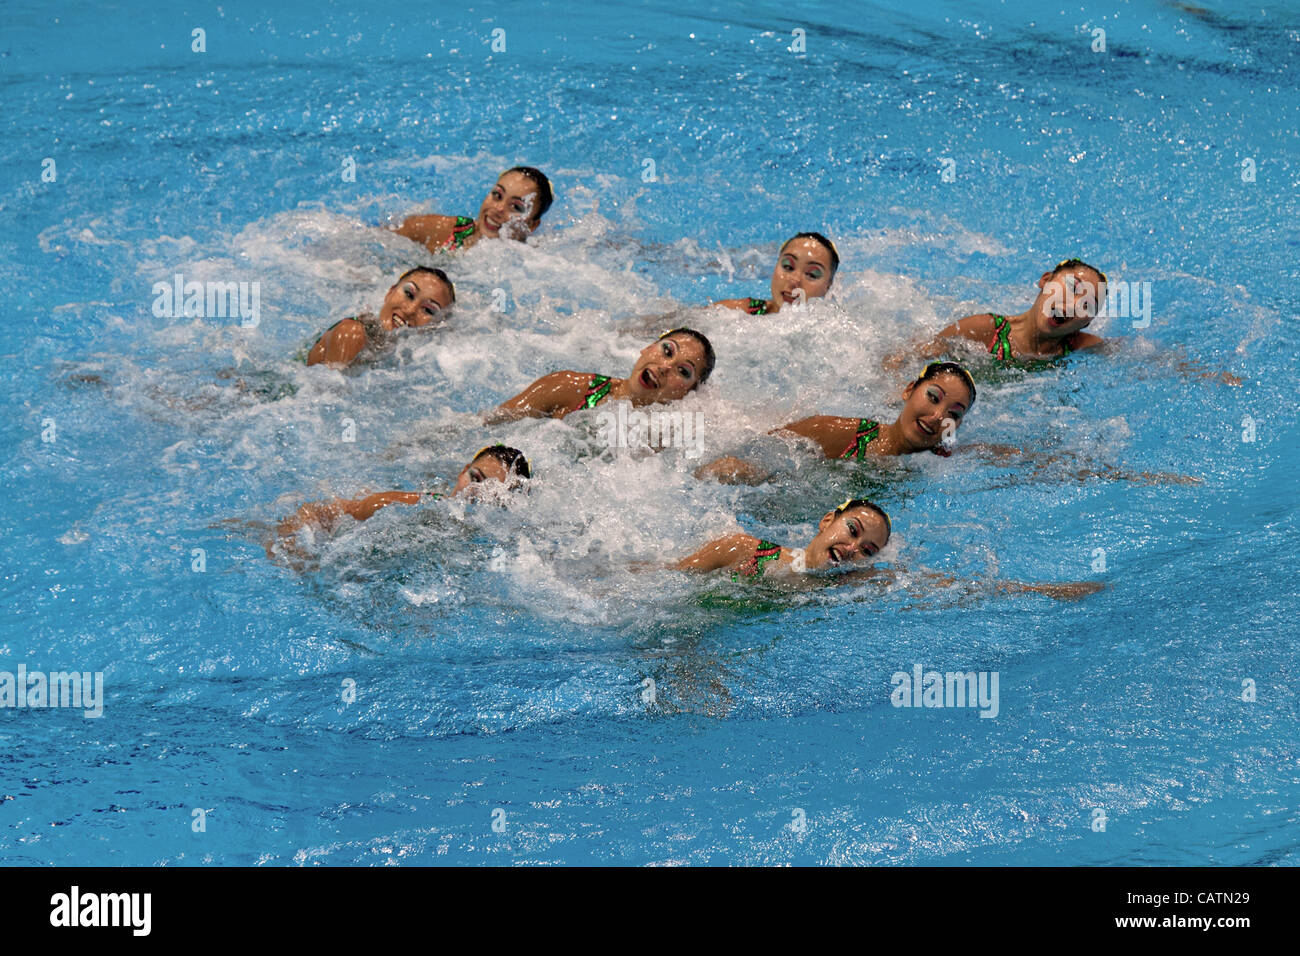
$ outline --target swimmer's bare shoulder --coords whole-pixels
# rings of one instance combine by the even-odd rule
[[[935,338],[942,339],[964,338],[985,343],[991,339],[995,332],[995,316],[991,313],[981,313],[967,316],[958,320],[938,333]]]
[[[845,448],[852,444],[857,433],[859,419],[837,416],[817,415],[787,424],[775,432],[793,434],[811,440],[820,446],[827,457],[836,457]]]
[[[760,543],[759,539],[745,533],[735,533],[711,541],[694,553],[675,564],[673,569],[685,571],[711,571],[734,566],[752,558]]]
[[[505,421],[527,417],[563,417],[583,402],[592,374],[569,370],[549,373],[538,379],[517,395],[503,403],[489,415],[489,422]],[[612,385],[617,386],[621,380],[612,380]]]
[[[396,228],[391,231],[418,242],[435,251],[443,246],[452,235],[456,217],[440,215],[420,215],[408,217]]]
[[[711,303],[711,307],[724,307],[728,309],[743,311],[747,312],[750,306],[750,299],[746,298],[739,298],[735,299],[728,299],[716,301]]]
[[[306,364],[310,366],[323,363],[333,367],[341,367],[350,364],[365,347],[367,336],[364,325],[355,318],[347,318],[340,321],[323,333],[308,353]]]
[[[986,344],[990,341],[995,333],[995,316],[989,312],[967,316],[946,327],[916,349],[915,356],[927,360],[936,359],[945,354],[953,341],[963,339]],[[906,362],[911,352],[905,349],[885,358],[884,365],[887,369],[897,370]]]

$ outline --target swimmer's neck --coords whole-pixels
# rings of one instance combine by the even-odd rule
[[[1063,351],[1062,341],[1065,337],[1041,333],[1035,319],[1035,311],[1032,306],[1028,311],[1008,318],[1011,325],[1010,337],[1014,352],[1024,356],[1051,356]]]
[[[868,451],[880,456],[899,456],[928,450],[927,448],[915,445],[904,438],[901,427],[897,419],[891,424],[882,424],[875,440],[866,445]]]
[[[607,398],[611,401],[628,400],[636,408],[662,403],[655,397],[643,397],[639,398],[632,396],[630,392],[629,379],[612,379],[613,384]]]
[[[779,544],[780,552],[772,569],[785,574],[798,574],[807,570],[805,562],[807,546],[794,548]]]
[[[630,399],[627,379],[612,379],[612,386],[607,396],[607,400],[614,401]],[[634,406],[637,404],[634,399],[631,401]]]
[[[476,215],[473,221],[474,227],[472,231],[462,242],[460,247],[462,250],[470,248],[475,245],[486,235],[484,231],[485,226],[482,214]]]

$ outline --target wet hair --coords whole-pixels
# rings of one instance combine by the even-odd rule
[[[1108,282],[1106,274],[1096,267],[1078,258],[1068,258],[1058,263],[1050,272],[1053,277],[1064,269],[1082,266],[1096,273],[1100,278],[1103,285]]]
[[[779,254],[784,252],[785,248],[792,242],[801,238],[808,238],[817,242],[827,249],[831,257],[830,270],[832,280],[839,267],[840,258],[837,250],[832,241],[819,232],[809,232],[800,232],[785,241],[782,245]]]
[[[515,448],[498,443],[483,447],[471,460],[470,464],[485,456],[494,458],[506,469],[508,478],[525,479],[531,479],[532,475],[530,464],[522,452]],[[517,482],[506,481],[508,485],[514,486]]]
[[[551,184],[547,176],[535,167],[527,166],[515,166],[505,171],[501,175],[508,173],[518,173],[529,179],[537,188],[537,201],[538,207],[532,218],[534,222],[539,222],[542,217],[552,205],[554,197]]]
[[[451,301],[453,304],[456,300],[456,296],[454,284],[442,269],[438,268],[423,266],[418,266],[408,270],[397,278],[398,284],[412,275],[423,273],[432,275],[444,283],[448,288],[451,294]]]
[[[936,378],[942,374],[948,373],[955,374],[964,381],[970,393],[970,404],[972,408],[976,398],[976,388],[971,374],[960,364],[953,362],[932,362],[927,365],[919,376],[911,383],[914,386]]]
[[[706,381],[715,367],[716,359],[714,349],[706,336],[691,328],[682,327],[669,330],[660,335],[656,341],[660,341],[671,336],[681,334],[692,338],[702,346],[704,354],[704,368],[700,372],[694,387],[701,385]]]
[[[880,506],[865,498],[850,498],[836,508],[834,513],[838,515],[859,507],[873,511],[881,516],[886,525],[886,544],[892,534],[892,524],[888,515]]]

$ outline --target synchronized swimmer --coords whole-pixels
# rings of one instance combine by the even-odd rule
[[[976,400],[976,387],[970,375],[959,363],[932,362],[902,391],[903,409],[892,423],[883,423],[874,419],[818,415],[805,418],[776,429],[772,434],[797,436],[806,439],[819,448],[826,458],[861,460],[871,457],[897,456],[928,452],[947,457],[950,453],[947,446]],[[753,464],[733,456],[724,456],[699,469],[696,477],[711,477],[723,482],[757,483],[768,477]]]
[[[542,217],[554,202],[550,180],[538,169],[528,166],[516,166],[502,173],[485,198],[476,217],[437,215],[419,215],[406,218],[394,231],[425,246],[430,252],[437,253],[470,248],[483,238],[503,238],[523,241],[537,228]]]
[[[715,539],[672,566],[676,570],[691,572],[728,572],[735,582],[769,577],[789,583],[800,582],[801,576],[821,572],[841,572],[834,579],[841,582],[859,580],[865,577],[893,580],[900,574],[887,568],[863,567],[879,554],[893,534],[889,515],[876,503],[864,498],[852,498],[822,516],[813,539],[804,547],[792,548],[742,532]],[[910,579],[931,587],[952,587],[971,583],[1003,593],[1035,593],[1061,600],[1078,599],[1102,588],[1099,582],[1054,582],[1035,584],[1004,580],[965,582],[949,576],[927,572],[909,572]]]
[[[887,543],[892,532],[891,520],[880,506],[865,499],[850,499],[820,519],[817,534],[805,548],[787,548],[745,533],[737,533],[714,540],[674,565],[677,570],[700,571],[732,570],[734,580],[763,575],[768,569],[792,574],[863,562],[875,556]]]
[[[318,533],[332,534],[345,516],[356,522],[366,521],[383,508],[393,504],[413,505],[443,498],[479,499],[495,482],[506,492],[520,490],[532,477],[531,467],[527,458],[517,449],[501,444],[493,444],[480,449],[462,469],[450,492],[399,490],[371,493],[359,498],[348,499],[342,498],[304,504],[291,516],[281,520],[276,529],[276,537],[266,544],[267,555],[272,558],[277,549],[293,552],[301,549],[302,538],[313,541]]]
[[[921,358],[934,358],[944,355],[954,341],[963,339],[981,343],[998,362],[1009,364],[1057,360],[1086,349],[1095,349],[1103,343],[1101,338],[1083,331],[1096,317],[1105,301],[1106,274],[1077,258],[1062,261],[1039,277],[1036,284],[1039,292],[1029,310],[1013,315],[986,313],[968,316],[947,327],[918,351]]]
[[[353,363],[367,348],[378,352],[397,328],[418,328],[439,321],[455,302],[455,286],[442,269],[418,266],[403,273],[386,294],[378,316],[365,313],[356,317],[342,319],[324,332],[307,352],[306,365],[324,364],[334,367],[343,367]]]
[[[963,343],[975,343],[1000,363],[1032,369],[1102,345],[1102,338],[1084,331],[1106,303],[1106,273],[1076,257],[1062,261],[1037,279],[1038,294],[1027,310],[1013,314],[982,313],[963,317],[924,342],[890,355],[885,366],[897,369],[911,355],[926,359],[942,359]],[[932,361],[901,391],[902,407],[893,421],[815,414],[790,422],[770,434],[800,439],[827,459],[860,461],[925,453],[950,456],[957,431],[977,399],[973,374],[955,361]],[[482,417],[487,424],[530,418],[559,418],[612,401],[626,401],[637,407],[676,402],[708,381],[717,359],[707,336],[691,328],[674,328],[643,349],[627,378],[573,371],[550,372]],[[814,538],[803,548],[789,548],[742,532],[714,540],[672,566],[681,571],[729,571],[737,582],[769,574],[846,570],[872,561],[891,539],[891,521],[881,505],[865,499],[852,499],[820,518]],[[549,178],[532,166],[515,166],[502,173],[485,197],[477,216],[416,215],[405,218],[393,231],[437,254],[470,248],[482,239],[527,240],[555,200]],[[378,315],[364,314],[335,323],[307,350],[306,363],[341,368],[388,343],[397,330],[440,324],[457,299],[454,285],[443,269],[420,265],[401,274],[386,294]],[[767,296],[719,300],[712,304],[761,317],[828,295],[841,262],[835,243],[819,232],[805,231],[788,238],[779,249]],[[298,550],[301,538],[331,532],[345,516],[360,523],[391,504],[413,505],[444,494],[435,492],[388,491],[306,504],[280,523],[266,553]],[[473,498],[491,484],[512,491],[531,478],[531,467],[520,450],[497,444],[482,448],[461,471],[447,496]],[[700,468],[695,475],[725,482],[758,483],[767,477],[753,464],[728,454]],[[1093,583],[1031,585],[997,581],[997,589],[1075,598],[1101,587]],[[997,457],[1006,457],[1020,450],[987,445]],[[925,579],[947,586],[957,581],[928,573]],[[1133,477],[1114,471],[1080,473]]]
[[[570,371],[553,372],[543,377],[487,415],[486,420],[489,424],[527,417],[562,418],[574,412],[593,408],[608,399],[629,401],[635,406],[670,403],[681,398],[705,382],[713,371],[716,358],[712,345],[703,334],[687,327],[667,331],[642,351],[632,371],[625,380],[603,375]]]
[[[769,298],[742,298],[717,301],[714,305],[742,311],[753,316],[778,313],[783,305],[804,305],[808,299],[824,297],[829,291],[839,266],[840,257],[833,243],[819,232],[801,232],[787,240],[781,247],[771,280]]]

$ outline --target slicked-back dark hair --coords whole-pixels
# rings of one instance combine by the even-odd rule
[[[531,467],[525,455],[518,449],[498,443],[486,446],[477,453],[470,463],[477,461],[484,457],[491,457],[500,462],[507,472],[507,477],[514,476],[524,479],[532,479]]]
[[[973,408],[976,398],[976,389],[973,378],[968,370],[956,362],[941,362],[937,361],[929,363],[918,377],[914,380],[913,385],[918,385],[926,381],[936,378],[942,374],[949,373],[957,375],[963,381],[970,393],[970,401],[969,406]]]
[[[1054,276],[1064,269],[1082,266],[1096,273],[1100,278],[1103,285],[1108,283],[1106,275],[1103,271],[1079,258],[1070,258],[1062,261],[1055,266],[1051,271],[1051,275]]]

